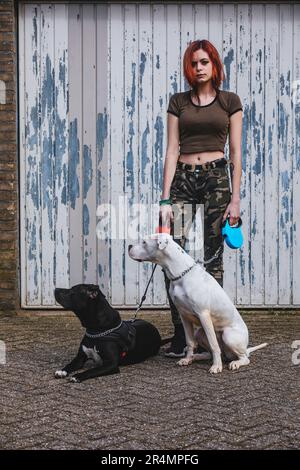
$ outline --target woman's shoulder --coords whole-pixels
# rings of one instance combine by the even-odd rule
[[[219,101],[223,108],[226,109],[229,114],[230,115],[234,113],[235,111],[243,108],[241,100],[238,94],[232,91],[226,90],[219,90]]]
[[[190,90],[182,92],[177,92],[172,95],[171,94],[171,98],[179,102],[181,102],[187,99],[188,99],[190,91]]]
[[[187,96],[189,92],[178,92],[170,96],[169,101],[167,112],[169,112],[177,117],[179,117],[183,108],[184,108],[188,100]]]
[[[228,103],[231,103],[233,101],[240,100],[240,98],[238,94],[232,91],[226,90],[219,90],[219,96],[223,97]]]
[[[237,93],[233,92],[234,91],[224,90],[219,90],[220,96],[222,96],[226,99],[230,100],[230,99],[235,97],[238,96]]]

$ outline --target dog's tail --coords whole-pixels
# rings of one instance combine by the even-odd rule
[[[162,346],[171,342],[173,338],[173,336],[169,338],[165,338],[161,340],[161,346]]]
[[[263,343],[261,344],[253,347],[247,348],[247,356],[248,356],[253,352],[257,350],[261,349],[267,346],[269,344],[267,343]]]

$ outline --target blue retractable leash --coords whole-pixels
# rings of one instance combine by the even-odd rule
[[[243,236],[241,228],[242,223],[242,219],[240,218],[239,217],[238,223],[232,226],[230,226],[229,221],[229,217],[223,222],[222,226],[222,230],[221,230],[224,240],[229,247],[233,249],[238,249],[242,246],[243,242]]]

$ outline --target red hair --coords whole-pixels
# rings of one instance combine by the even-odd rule
[[[183,69],[184,75],[186,79],[192,88],[196,87],[195,86],[195,73],[192,66],[192,57],[194,52],[202,48],[208,55],[212,63],[212,84],[215,89],[219,90],[221,83],[225,78],[223,67],[219,54],[216,48],[209,41],[204,39],[205,40],[198,40],[191,42],[185,51],[183,59]]]

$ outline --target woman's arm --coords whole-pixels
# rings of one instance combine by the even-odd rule
[[[167,125],[167,145],[166,156],[164,166],[163,180],[162,199],[168,199],[170,195],[170,189],[173,178],[175,173],[177,161],[179,156],[179,119],[174,115],[168,112]]]
[[[230,223],[231,225],[235,224],[240,216],[240,187],[242,171],[241,140],[242,142],[242,111],[238,111],[230,117],[229,136],[229,152],[230,160],[233,164],[232,185],[232,194],[231,201],[226,210],[222,219],[225,220],[228,214],[230,214]]]

